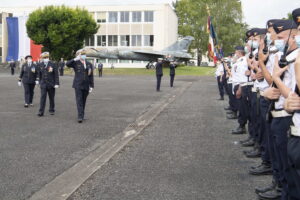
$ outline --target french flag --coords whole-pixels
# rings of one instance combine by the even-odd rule
[[[28,18],[28,16],[21,16],[19,17],[7,17],[6,19],[7,23],[8,37],[8,53],[6,59],[6,61],[11,61],[12,59],[15,61],[22,59],[20,58],[25,58],[25,56],[30,55],[33,57],[33,61],[37,61],[39,59],[41,52],[42,49],[42,45],[37,45],[28,37],[26,29],[26,22]]]

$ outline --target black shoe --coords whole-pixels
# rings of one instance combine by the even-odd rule
[[[228,115],[230,115],[234,114],[234,112],[230,110],[226,111],[227,116]]]
[[[254,149],[256,150],[246,153],[245,154],[247,158],[257,158],[261,157],[261,151],[258,149]]]
[[[225,107],[224,110],[230,111],[229,110],[231,111],[231,108],[228,106],[229,107]]]
[[[217,100],[224,100],[224,97],[221,97]]]
[[[237,119],[237,114],[235,112],[231,115],[227,115],[226,118],[229,119]]]
[[[42,113],[38,113],[37,116],[41,117],[45,114]]]
[[[30,106],[33,107],[34,106],[31,102]]]
[[[242,144],[251,140],[253,139],[250,137],[246,138],[248,139],[242,140],[239,142]]]
[[[54,115],[56,113],[54,112],[50,112],[49,111],[50,115]]]
[[[234,131],[233,129],[231,133],[234,134],[245,134],[246,132],[246,131],[245,127],[240,127],[242,126],[237,127]]]
[[[276,199],[280,200],[281,198],[281,193],[278,189],[277,191],[277,188],[273,188],[273,189],[263,193],[259,193],[259,195],[258,193],[259,199],[266,200],[278,200]]]
[[[27,108],[30,106],[28,104],[24,104],[24,107]]]
[[[255,145],[255,143],[252,139],[248,141],[240,144],[243,146],[244,147],[250,147]]]
[[[84,120],[80,118],[79,120],[78,118],[78,123],[82,123],[83,121]]]
[[[268,165],[264,164],[256,168],[248,170],[250,171],[248,172],[252,175],[272,175],[272,169],[270,165]]]
[[[257,187],[255,188],[255,192],[256,194],[263,193],[267,192],[274,189],[275,187],[276,189],[276,185],[277,185],[275,181],[273,180],[271,184],[272,185],[270,185],[266,187]]]

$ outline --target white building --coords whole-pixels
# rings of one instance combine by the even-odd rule
[[[107,6],[109,5],[84,6],[82,7],[88,10],[100,26],[98,32],[93,36],[85,40],[86,47],[92,47],[98,49],[107,49],[126,48],[136,50],[153,50],[158,51],[167,47],[177,41],[178,33],[178,19],[175,13],[169,4],[156,4],[146,5],[117,5]],[[2,24],[0,24],[0,38],[2,38],[0,45],[1,50],[0,57],[2,56],[1,60],[5,60],[7,53],[7,33],[5,21],[7,13],[12,13],[13,16],[19,16],[28,15],[39,7],[14,7],[0,8],[2,12]],[[105,67],[109,67],[113,62],[115,67],[145,67],[146,62],[119,60],[107,60],[98,60],[99,62],[103,62]]]

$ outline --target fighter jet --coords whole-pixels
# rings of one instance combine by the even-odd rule
[[[177,62],[181,62],[188,61],[192,58],[191,54],[188,53],[188,49],[191,43],[194,39],[192,36],[187,36],[176,42],[170,46],[160,51],[135,50],[126,49],[122,49],[106,50],[108,49],[99,50],[92,48],[84,48],[87,52],[87,57],[105,59],[111,59],[132,60],[145,61],[149,61],[148,65],[147,66],[151,64],[153,62],[157,61],[158,58],[162,58],[165,60],[172,60]]]

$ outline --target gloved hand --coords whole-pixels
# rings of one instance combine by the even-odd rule
[[[36,85],[39,85],[39,81],[35,81]]]
[[[18,86],[22,86],[22,85],[21,81],[18,81]]]
[[[90,94],[93,90],[93,88],[89,88],[89,92]]]
[[[55,85],[54,88],[57,88],[55,89],[59,88],[59,85]]]
[[[78,55],[75,59],[74,57],[74,61],[76,61],[80,60],[80,55]]]

